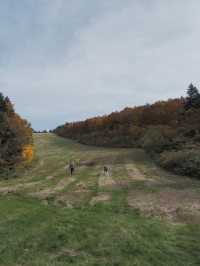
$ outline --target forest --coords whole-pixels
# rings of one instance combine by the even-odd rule
[[[60,126],[55,129],[54,133],[62,137],[74,139],[81,143],[91,145],[109,147],[127,147],[144,148],[155,160],[159,164],[166,169],[171,170],[179,174],[199,177],[200,173],[200,94],[198,89],[192,84],[190,84],[186,96],[175,99],[170,99],[166,101],[159,101],[152,104],[148,104],[131,108],[126,108],[120,112],[114,112],[108,115],[91,118],[84,121],[69,123]]]
[[[32,129],[30,124],[25,120],[20,117],[15,111],[13,105],[8,97],[4,97],[2,93],[0,93],[0,169],[11,169],[20,163],[24,162],[31,161],[33,157],[33,146]]]

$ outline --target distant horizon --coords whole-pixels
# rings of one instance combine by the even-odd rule
[[[62,0],[44,1],[38,0],[0,1],[1,6],[0,11],[0,90],[12,100],[18,113],[30,122],[35,130],[52,129],[66,122],[79,121],[92,117],[105,115],[128,107],[132,107],[183,96],[190,82],[197,86],[200,82],[199,76],[200,56],[199,50],[200,16],[200,2],[196,0],[153,1],[141,0],[111,0],[93,1],[89,3],[83,0]]]

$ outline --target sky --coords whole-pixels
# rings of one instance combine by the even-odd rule
[[[34,129],[52,129],[68,121],[77,121],[93,116],[102,115],[125,108],[153,102],[157,100],[178,97],[185,94],[188,86],[192,81],[197,87],[200,82],[200,0],[194,0],[95,0],[0,0],[0,91],[14,102],[16,111],[31,122]]]

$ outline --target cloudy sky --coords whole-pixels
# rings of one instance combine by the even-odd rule
[[[104,114],[130,106],[149,103],[159,99],[166,99],[183,95],[192,80],[198,87],[200,75],[200,0],[194,0],[72,0],[0,0],[0,91],[9,96],[15,104],[16,111],[29,120],[35,129],[53,128],[67,121],[80,120],[91,116]]]

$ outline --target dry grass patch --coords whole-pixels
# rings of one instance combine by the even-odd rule
[[[46,180],[51,180],[55,178],[54,176],[48,176],[47,175]]]
[[[196,191],[186,190],[182,190],[166,189],[159,192],[155,192],[133,191],[130,192],[127,199],[129,206],[140,209],[141,212],[148,216],[155,215],[155,216],[164,217],[172,221],[176,221],[181,219],[182,222],[187,222],[184,220],[184,216],[195,217],[195,220],[200,220],[200,195]]]
[[[37,182],[21,183],[17,185],[10,185],[6,187],[1,187],[0,189],[0,193],[5,194],[3,195],[10,193],[15,193],[20,190],[31,188],[32,188],[42,183],[40,182],[42,181],[37,181]]]
[[[55,187],[52,187],[40,190],[40,191],[30,193],[31,196],[36,197],[40,199],[46,199],[50,198],[55,195],[59,192],[63,190],[69,185],[76,180],[74,179],[76,178],[70,177],[68,178],[64,178],[59,181],[56,185]]]
[[[117,185],[115,181],[110,174],[105,175],[101,174],[98,180],[98,184],[100,188],[109,187],[113,187]]]
[[[90,202],[90,205],[94,206],[95,205],[98,203],[109,202],[111,199],[111,195],[107,193],[99,193],[98,196],[92,198]]]
[[[68,192],[64,193],[61,195],[56,195],[54,202],[57,205],[66,206],[64,207],[72,208],[77,206],[81,206],[89,201],[91,197],[91,193],[88,189],[88,191],[80,191],[82,192],[76,191]]]
[[[97,164],[97,160],[87,160],[83,161],[80,161],[79,166],[84,166],[91,167],[96,165]]]
[[[150,180],[150,178],[149,178],[142,173],[134,164],[126,164],[126,167],[125,165],[127,172],[128,176],[131,180],[138,181]]]
[[[70,249],[64,248],[57,254],[56,254],[54,258],[58,258],[62,256],[75,257],[80,255],[81,254],[73,249]]]
[[[85,193],[83,192],[88,192],[89,190],[88,191],[88,187],[84,182],[80,182],[76,184],[76,187],[75,192],[79,192],[77,193],[82,192]]]

